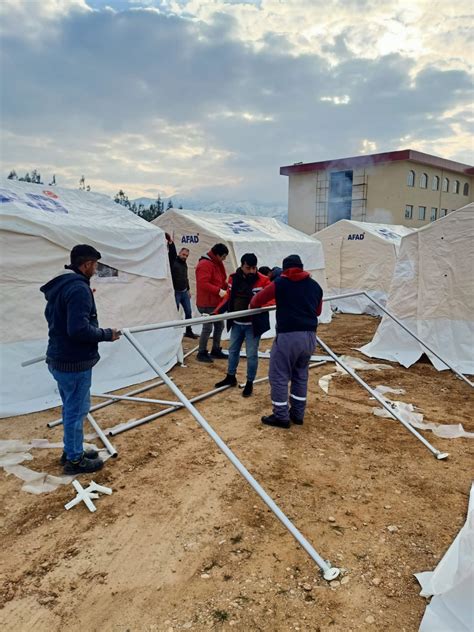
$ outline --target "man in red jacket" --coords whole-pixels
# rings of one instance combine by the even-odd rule
[[[212,314],[221,300],[225,295],[227,287],[227,274],[223,263],[229,252],[226,244],[219,243],[214,245],[208,253],[200,258],[195,270],[197,295],[196,300],[196,306],[201,314]],[[213,362],[212,358],[223,359],[228,357],[222,353],[220,343],[224,325],[223,321],[212,323],[204,323],[201,332],[197,357],[198,361],[209,363]],[[214,326],[212,350],[209,355],[207,345]]]

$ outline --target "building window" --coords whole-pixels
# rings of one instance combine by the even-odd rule
[[[419,220],[425,220],[426,216],[426,207],[424,206],[419,206]]]
[[[460,192],[460,182],[457,180],[455,180],[454,183],[454,192],[455,194],[459,194]]]
[[[408,172],[407,179],[407,186],[412,187],[416,186],[415,185],[415,171],[411,170]]]
[[[468,196],[469,194],[469,184],[467,183],[465,183],[463,189],[463,194],[464,196]]]
[[[437,209],[436,207],[432,207],[431,209],[430,220],[432,222],[436,220],[437,218]]]
[[[437,176],[433,176],[432,183],[432,190],[434,191],[438,191],[439,189],[440,182],[440,178]]]
[[[446,209],[441,209],[440,212],[440,217],[444,217],[448,214],[448,210]]]
[[[443,178],[442,191],[445,192],[449,192],[449,179],[447,178]]]
[[[405,210],[405,219],[412,219],[413,215],[413,205],[406,205]]]
[[[425,189],[427,189],[428,185],[428,176],[426,173],[422,173],[420,177],[420,188]]]

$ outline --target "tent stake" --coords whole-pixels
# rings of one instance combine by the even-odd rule
[[[391,416],[398,420],[398,421],[427,447],[439,461],[448,457],[448,453],[442,453],[435,448],[414,428],[399,415],[397,411],[394,411],[380,395],[373,389],[350,367],[338,356],[317,336],[317,340],[320,346],[354,379],[366,390],[389,412]]]
[[[140,355],[167,385],[183,404],[203,429],[212,439],[237,470],[241,474],[270,509],[293,536],[323,572],[323,577],[329,582],[339,576],[340,570],[332,566],[322,558],[265,491],[214,430],[184,394],[169,378],[163,370],[139,342],[133,336],[128,329],[124,329],[123,334]]]

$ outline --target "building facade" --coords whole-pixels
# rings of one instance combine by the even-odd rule
[[[418,228],[447,214],[473,201],[474,167],[412,150],[403,150],[391,152],[311,163],[300,163],[280,168],[280,174],[289,176],[288,215],[288,224],[308,234],[312,234],[341,219],[404,225],[409,227]]]

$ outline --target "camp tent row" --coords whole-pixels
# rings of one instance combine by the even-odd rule
[[[169,269],[166,242],[162,228],[145,221],[103,195],[1,179],[0,184],[0,245],[4,267],[0,285],[2,295],[0,339],[0,417],[19,415],[60,405],[59,394],[44,362],[21,368],[22,361],[44,355],[47,342],[47,326],[44,317],[45,300],[38,288],[62,270],[69,259],[69,250],[78,243],[90,243],[102,253],[99,275],[92,280],[101,325],[119,328],[176,319],[176,308]],[[307,267],[324,286],[324,259],[321,245],[305,235],[271,218],[246,218],[242,220],[237,217],[172,211],[165,214],[167,231],[174,233],[177,244],[186,244],[190,249],[190,279],[194,289],[194,264],[218,241],[226,243],[230,252],[226,265],[229,273],[237,269],[243,252],[256,252],[261,265],[280,265],[284,255],[299,253]],[[93,371],[93,392],[103,392],[138,383],[154,376],[124,339],[117,342],[100,344],[102,360]],[[157,362],[167,370],[177,361],[182,331],[169,329],[166,336],[158,331],[141,334]],[[322,320],[330,320],[330,311],[327,306]]]
[[[387,306],[400,320],[463,374],[474,374],[474,202],[466,206],[402,238],[388,298]],[[388,317],[384,316],[371,342],[360,349],[367,356],[399,362],[407,368],[418,360],[426,350]],[[428,351],[428,356],[436,369],[444,371],[447,367]]]
[[[365,291],[384,306],[386,302],[402,238],[416,230],[405,226],[380,224],[347,220],[341,220],[312,235],[323,245],[326,274],[326,280],[329,294],[334,295],[359,291]],[[370,300],[363,296],[335,300],[331,302],[332,308],[340,312],[356,314],[366,313],[376,315],[381,315],[380,311]]]
[[[163,229],[172,234],[178,248],[183,244],[190,248],[190,279],[194,293],[194,268],[199,258],[217,242],[224,242],[231,252],[226,262],[228,272],[235,271],[244,252],[256,252],[260,265],[277,266],[287,254],[298,253],[313,276],[325,287],[324,253],[321,243],[271,218],[245,217],[185,211],[168,211],[152,225],[142,220],[104,195],[4,180],[0,181],[0,244],[4,270],[0,279],[1,303],[0,348],[1,357],[0,416],[22,414],[59,405],[59,396],[44,362],[21,369],[21,361],[45,354],[47,329],[43,315],[45,303],[39,287],[62,270],[72,246],[78,243],[90,243],[103,253],[101,271],[92,281],[102,326],[124,327],[175,319],[176,314]],[[470,205],[400,239],[397,227],[351,223],[332,238],[344,255],[342,263],[333,263],[328,249],[328,279],[345,278],[344,271],[351,268],[349,255],[352,251],[352,267],[359,267],[359,274],[345,286],[341,280],[330,287],[329,292],[362,289],[387,292],[375,282],[377,270],[383,269],[384,284],[393,264],[394,271],[387,307],[438,352],[464,373],[474,374],[473,344],[474,334],[473,312],[474,204]],[[101,344],[102,360],[94,371],[93,387],[96,392],[116,389],[148,379],[153,375],[124,341]],[[396,361],[408,367],[423,354],[423,348],[389,319],[384,316],[372,342],[360,349],[365,355]],[[146,333],[146,345],[160,365],[168,369],[177,361],[182,332],[170,329],[166,337],[157,332]],[[372,248],[381,254],[364,256],[360,244],[371,244],[374,231],[379,234]],[[330,321],[330,310],[326,305],[321,321]],[[440,370],[446,367],[432,356],[433,364]],[[395,265],[392,261],[398,248],[400,253]],[[371,261],[365,270],[362,265],[367,258]],[[347,238],[364,234],[364,239]]]
[[[89,243],[102,253],[100,276],[92,278],[101,326],[119,328],[175,319],[176,310],[169,271],[165,235],[159,228],[148,223],[103,195],[1,179],[0,184],[0,246],[3,268],[0,280],[1,301],[0,316],[0,417],[39,411],[60,404],[59,393],[44,361],[22,369],[21,362],[45,354],[47,341],[47,325],[43,315],[46,304],[40,286],[62,271],[69,260],[70,248],[79,243]],[[143,381],[155,376],[125,339],[100,345],[101,360],[93,372],[93,390],[103,392]],[[170,329],[164,337],[161,332],[145,333],[147,349],[166,370],[175,364],[180,346],[182,332]]]

